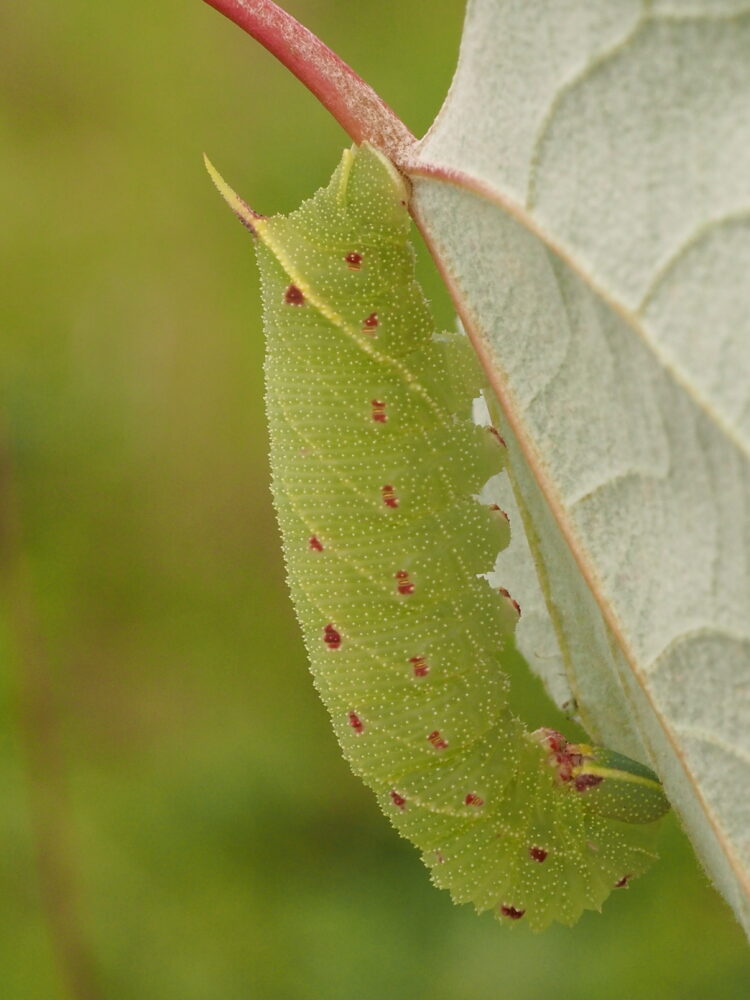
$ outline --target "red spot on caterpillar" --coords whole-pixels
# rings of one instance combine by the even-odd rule
[[[286,288],[284,299],[285,303],[294,306],[300,306],[304,304],[305,300],[302,292],[295,284],[291,284]]]
[[[350,269],[356,271],[360,270],[362,255],[356,252],[350,252],[344,258]]]
[[[489,506],[489,510],[497,513],[503,517],[505,521],[509,523],[509,517],[507,513],[501,508],[496,504],[492,504]]]
[[[556,754],[550,763],[557,768],[557,776],[559,781],[564,782],[570,781],[572,777],[572,765],[568,757],[564,754]]]
[[[574,786],[577,792],[585,792],[590,788],[595,787],[601,783],[604,780],[602,776],[598,775],[584,773],[576,776],[574,780]]]
[[[309,548],[314,551],[319,552],[323,551],[323,547],[319,539],[315,536],[311,536],[308,542]]]
[[[387,422],[387,415],[385,411],[386,403],[375,399],[371,400],[372,412],[372,417],[373,421],[383,423]]]
[[[564,750],[567,746],[567,740],[560,732],[549,728],[543,728],[535,731],[533,735],[539,742],[544,743],[548,746],[550,750],[556,753]]]
[[[400,595],[409,595],[413,593],[415,589],[414,583],[410,580],[408,572],[404,570],[396,571],[395,577],[397,584],[397,590]]]
[[[507,589],[503,587],[498,588],[499,592],[511,605],[519,618],[521,615],[521,610],[520,606],[517,601],[513,599],[511,595]]]
[[[626,874],[614,884],[614,888],[622,888],[627,886],[632,876],[631,874]]]
[[[373,334],[379,325],[379,321],[377,313],[373,312],[363,320],[363,331],[368,333]]]
[[[548,749],[548,762],[556,771],[557,780],[563,783],[570,781],[573,776],[573,769],[581,766],[583,758],[574,745],[569,744],[565,737],[557,731],[549,728],[541,728],[531,735]]]
[[[429,672],[429,667],[424,656],[415,656],[410,658],[409,662],[413,665],[413,672],[416,677],[425,677]]]
[[[441,864],[445,863],[445,859],[442,853],[438,850],[436,851],[435,852],[435,857],[436,863]]]
[[[364,730],[364,725],[360,718],[354,712],[350,712],[348,716],[348,720],[350,725],[354,730],[357,734],[361,734]]]
[[[492,425],[488,425],[486,429],[488,433],[492,435],[498,442],[501,445],[505,448],[507,447],[506,443],[504,439],[500,434],[498,430]]]
[[[399,808],[403,810],[405,806],[406,802],[405,798],[400,795],[396,790],[391,790],[390,796],[394,804]]]
[[[388,484],[382,487],[381,490],[382,498],[385,505],[392,508],[397,508],[399,505],[399,501],[392,485]]]
[[[525,913],[525,909],[518,909],[512,905],[504,904],[499,908],[502,914],[512,920],[517,920],[523,917]]]
[[[440,750],[447,748],[448,744],[446,740],[442,736],[440,732],[436,730],[427,736],[427,739],[435,749]]]
[[[532,845],[528,851],[530,857],[534,860],[540,863],[544,862],[548,855],[548,851],[540,846]]]
[[[338,650],[341,644],[341,635],[332,624],[327,624],[324,629],[323,639],[330,650]]]
[[[475,793],[468,793],[465,798],[465,804],[471,806],[480,807],[484,804],[484,800],[479,796]]]

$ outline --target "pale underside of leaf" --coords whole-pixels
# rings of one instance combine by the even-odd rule
[[[566,679],[555,694],[573,693],[594,739],[654,762],[708,872],[742,920],[750,917],[750,301],[750,3],[628,2],[478,0],[470,4],[456,80],[412,170],[415,214],[437,256],[502,402],[519,500],[554,630]],[[541,612],[519,624],[518,642],[532,664],[550,656],[550,623]]]

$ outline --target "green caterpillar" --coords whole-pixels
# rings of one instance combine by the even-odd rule
[[[437,886],[448,888],[455,900],[540,930],[554,920],[572,925],[585,908],[599,908],[613,887],[623,886],[652,862],[650,823],[669,808],[658,780],[648,768],[603,748],[572,745],[552,729],[529,733],[509,709],[503,659],[519,612],[507,593],[493,590],[483,578],[509,537],[504,513],[475,500],[484,482],[503,466],[505,448],[497,432],[476,426],[471,420],[472,400],[488,388],[464,336],[437,332],[415,277],[406,183],[386,157],[367,144],[346,151],[329,185],[289,216],[259,217],[207,166],[222,195],[254,235],[261,275],[267,347],[265,368],[274,499],[283,538],[289,583],[319,691],[351,768],[374,790],[383,810],[400,832],[418,846]]]

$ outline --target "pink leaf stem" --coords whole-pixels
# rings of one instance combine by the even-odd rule
[[[370,86],[316,36],[271,0],[204,0],[211,6],[228,18],[258,41],[283,64],[312,92],[355,142],[369,141],[397,163],[403,163],[416,140],[407,127]]]

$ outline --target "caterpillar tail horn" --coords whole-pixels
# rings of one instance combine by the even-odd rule
[[[206,169],[215,186],[232,211],[247,229],[255,235],[255,223],[264,217],[259,213],[255,212],[227,183],[204,152],[203,157]]]

